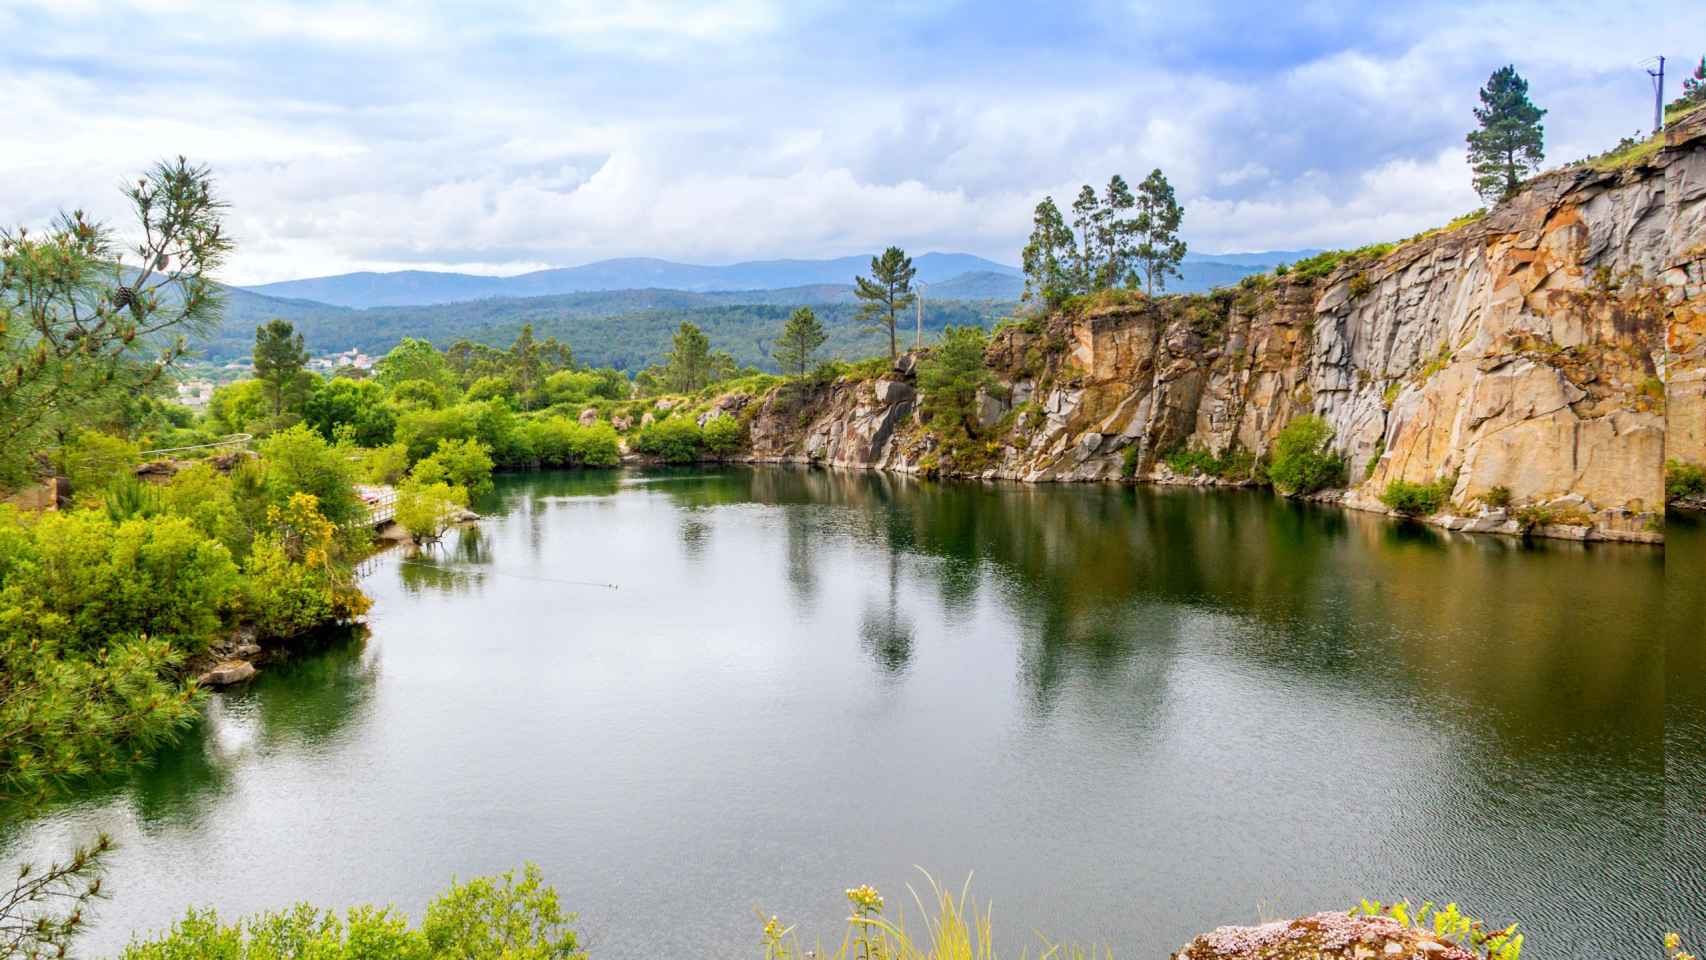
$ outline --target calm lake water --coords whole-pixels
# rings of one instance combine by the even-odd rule
[[[536,861],[564,895],[595,958],[756,956],[757,908],[839,943],[846,887],[869,881],[900,905],[920,866],[991,901],[1011,952],[1047,936],[1113,944],[1119,956],[1159,958],[1207,927],[1347,906],[1361,896],[1453,899],[1494,918],[1523,920],[1534,957],[1654,957],[1665,926],[1706,938],[1706,734],[1700,630],[1706,533],[1677,522],[1670,549],[1476,539],[1251,493],[1123,487],[936,484],[876,475],[766,468],[664,473],[552,474],[502,478],[487,519],[423,558],[380,557],[365,582],[376,601],[369,630],[267,671],[247,689],[215,697],[201,731],[144,773],[0,833],[2,859],[48,854],[103,827],[122,842],[89,949],[102,954],[202,903],[229,915],[298,901],[393,903],[414,915],[449,880]]]

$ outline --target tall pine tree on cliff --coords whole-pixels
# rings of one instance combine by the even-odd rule
[[[855,296],[862,301],[857,316],[868,328],[888,332],[891,361],[898,356],[896,326],[898,313],[914,303],[916,296],[910,286],[916,272],[911,260],[900,248],[891,246],[879,257],[873,257],[871,264],[871,278],[860,276],[855,278]]]
[[[1480,127],[1467,135],[1469,161],[1473,171],[1475,190],[1491,204],[1508,198],[1516,192],[1525,176],[1537,170],[1544,157],[1542,119],[1546,111],[1535,106],[1528,98],[1528,84],[1510,64],[1494,72],[1479,93],[1481,105],[1473,111]]]

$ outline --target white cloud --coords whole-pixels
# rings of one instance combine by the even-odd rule
[[[0,99],[8,104],[2,219],[37,223],[58,207],[82,206],[109,220],[123,215],[116,185],[156,159],[182,153],[216,168],[241,246],[228,275],[244,283],[358,269],[434,268],[499,273],[638,254],[701,260],[851,254],[894,242],[916,249],[962,249],[1013,262],[1041,195],[1069,198],[1081,183],[1164,168],[1187,203],[1187,238],[1201,251],[1357,244],[1411,234],[1475,207],[1461,153],[1475,88],[1492,68],[1516,60],[1546,107],[1552,156],[1561,161],[1599,149],[1642,122],[1645,77],[1626,66],[1666,42],[1663,10],[1647,20],[1528,4],[1496,15],[1454,4],[1383,10],[1378,21],[1351,5],[1317,4],[1257,34],[1224,32],[1257,12],[1227,4],[1130,10],[1106,3],[1071,15],[1023,4],[1006,9],[910,5],[874,20],[862,10],[760,0],[526,3],[505,10],[350,2],[320,4],[57,0],[0,8],[0,29],[23,54],[0,62]]]

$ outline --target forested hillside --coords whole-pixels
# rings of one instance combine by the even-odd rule
[[[373,355],[383,354],[404,337],[427,339],[443,346],[461,338],[503,347],[513,341],[523,324],[531,323],[540,337],[554,336],[571,346],[580,362],[635,372],[661,359],[675,330],[684,319],[704,329],[715,349],[728,351],[740,365],[774,369],[769,347],[793,307],[811,304],[830,334],[825,353],[855,359],[879,352],[881,338],[854,322],[856,308],[850,285],[818,285],[788,289],[700,293],[672,290],[622,290],[523,298],[498,298],[447,304],[355,310],[306,301],[272,298],[242,290],[230,290],[225,307],[225,320],[201,349],[206,358],[219,363],[251,354],[256,326],[275,316],[290,320],[314,355],[356,348]],[[990,325],[1016,308],[1014,299],[925,302],[926,334],[948,324]]]

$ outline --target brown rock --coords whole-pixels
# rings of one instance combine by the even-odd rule
[[[246,681],[252,678],[257,672],[253,664],[245,660],[237,660],[233,659],[220,662],[199,676],[198,683],[203,686],[222,687]]]

